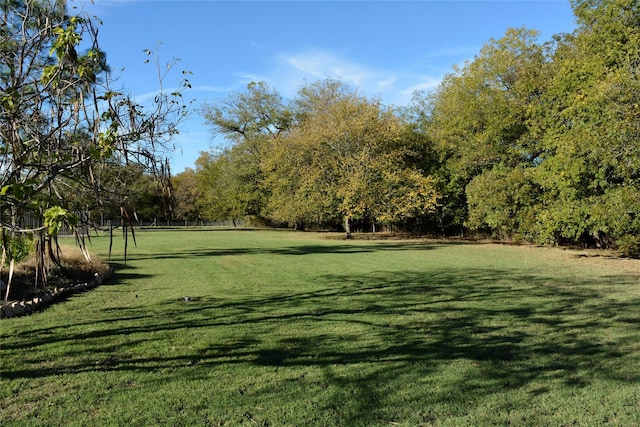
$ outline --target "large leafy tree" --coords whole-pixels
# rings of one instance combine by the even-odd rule
[[[523,165],[514,167],[497,166],[474,178],[467,186],[466,191],[469,210],[467,225],[473,229],[488,230],[497,237],[506,239],[527,240],[535,240],[537,233],[536,226],[541,195],[541,190],[536,181],[536,173],[535,168]]]
[[[117,87],[110,77],[105,54],[99,47],[97,21],[85,14],[70,15],[63,0],[4,0],[0,7],[0,194],[1,201],[0,212],[3,254],[11,258],[10,239],[19,233],[34,232],[40,253],[50,244],[63,222],[74,225],[80,220],[89,220],[88,216],[77,217],[72,211],[75,207],[72,201],[91,194],[98,205],[105,191],[127,191],[121,187],[106,187],[110,182],[99,179],[102,172],[113,166],[137,164],[165,185],[168,171],[162,158],[187,108],[181,100],[181,88],[169,94],[161,88],[152,105],[141,105]],[[26,230],[20,219],[27,214],[39,219],[39,226]]]
[[[548,73],[548,56],[545,47],[537,43],[538,32],[524,28],[508,30],[503,38],[489,41],[474,59],[445,77],[441,85],[422,105],[425,111],[420,119],[426,123],[425,128],[439,155],[440,167],[434,172],[443,195],[441,219],[462,225],[468,214],[467,209],[477,207],[479,198],[487,199],[482,202],[484,209],[502,209],[501,203],[491,207],[493,182],[486,178],[479,179],[472,188],[474,203],[467,205],[467,185],[475,178],[487,172],[492,177],[518,176],[507,173],[508,169],[535,166],[543,152],[539,138],[529,122],[539,105]],[[475,218],[470,225],[474,226],[483,225],[480,216],[472,214]],[[497,167],[503,172],[490,172]]]
[[[393,112],[383,108],[379,101],[368,99],[348,90],[330,79],[302,88],[296,103],[298,120],[287,136],[274,142],[266,156],[263,166],[267,172],[267,181],[271,194],[268,205],[270,216],[277,221],[322,223],[342,220],[347,237],[351,237],[351,224],[354,219],[364,219],[376,222],[391,223],[432,210],[436,203],[436,193],[430,178],[423,176],[420,171],[406,166],[407,149],[402,138],[405,134],[404,124]]]
[[[267,199],[267,192],[263,185],[263,176],[260,164],[271,143],[284,135],[291,126],[292,118],[290,110],[277,91],[273,90],[265,82],[249,83],[245,92],[237,92],[216,103],[203,105],[201,112],[206,123],[210,125],[215,134],[224,136],[231,143],[231,147],[226,147],[214,156],[207,156],[213,164],[203,168],[208,170],[209,192],[215,193],[210,196],[224,202],[218,206],[225,212],[224,216],[231,219],[246,215],[262,218]],[[233,190],[234,198],[228,197],[229,189]]]
[[[251,187],[242,177],[239,173],[245,165],[241,164],[242,158],[233,158],[234,150],[223,150],[222,152],[214,154],[207,152],[202,152],[196,163],[195,179],[200,196],[195,205],[201,218],[212,220],[232,220],[236,225],[236,220],[244,217],[251,212],[250,205],[261,198],[261,186],[257,188]]]
[[[574,34],[559,38],[553,62],[553,77],[544,96],[544,113],[540,121],[544,134],[543,141],[548,154],[540,166],[540,181],[546,192],[545,208],[540,216],[541,239],[554,242],[591,240],[601,245],[621,243],[631,251],[640,251],[640,208],[638,202],[640,175],[640,59],[640,5],[634,0],[607,0],[603,1],[578,0],[571,2],[580,27]]]
[[[198,184],[198,179],[195,170],[187,167],[184,171],[172,177],[172,185],[173,191],[172,193],[174,205],[174,214],[175,218],[182,219],[186,222],[204,219],[199,206],[203,196]]]
[[[487,43],[474,60],[445,77],[440,87],[433,93],[429,115],[431,125],[428,130],[444,159],[457,169],[461,175],[471,178],[498,164],[511,166],[525,162],[534,162],[540,153],[540,147],[527,126],[531,108],[536,105],[544,87],[547,58],[544,47],[536,43],[537,31],[522,28],[508,30],[504,37]]]
[[[436,173],[446,191],[445,207],[452,200],[459,210],[467,207],[466,224],[472,228],[485,229],[505,238],[515,236],[547,243],[582,243],[621,247],[628,253],[640,253],[640,214],[638,201],[640,192],[640,153],[638,142],[640,134],[640,67],[640,6],[633,0],[574,0],[572,4],[579,27],[573,34],[555,36],[551,44],[537,45],[534,33],[524,29],[508,31],[504,38],[488,43],[474,60],[447,77],[433,96],[424,116],[427,130],[441,156],[441,166]]]

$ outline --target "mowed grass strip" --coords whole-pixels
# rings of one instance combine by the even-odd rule
[[[311,426],[618,425],[640,425],[640,262],[587,256],[580,252],[543,248],[429,241],[332,241],[320,235],[279,231],[142,231],[126,265],[121,258],[114,259],[115,277],[108,283],[34,315],[0,322],[0,421],[2,425],[188,426],[213,425]],[[92,250],[106,258],[107,238],[93,238]]]

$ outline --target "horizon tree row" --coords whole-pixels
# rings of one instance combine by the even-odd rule
[[[216,154],[203,153],[196,163],[196,171],[184,173],[195,175],[200,193],[188,206],[200,205],[205,215],[219,219],[231,219],[249,215],[272,224],[286,224],[298,228],[342,225],[347,236],[351,235],[353,223],[392,225],[434,210],[437,204],[437,194],[433,180],[425,175],[413,159],[415,150],[407,143],[411,128],[403,119],[377,101],[358,94],[339,81],[325,80],[302,87],[292,103],[285,104],[279,94],[262,82],[250,84],[246,93],[237,93],[220,105],[207,105],[202,109],[206,121],[234,142],[231,147]]]
[[[500,238],[551,244],[578,244],[622,249],[627,255],[640,255],[640,4],[632,0],[572,0],[578,27],[572,34],[557,34],[547,43],[538,43],[539,32],[525,28],[509,29],[501,39],[488,41],[475,58],[449,73],[435,91],[416,94],[410,106],[393,109],[358,93],[339,81],[325,80],[303,86],[294,99],[287,102],[264,82],[251,83],[245,91],[201,108],[201,114],[214,131],[232,143],[226,148],[200,155],[195,168],[175,177],[176,214],[227,220],[247,216],[274,224],[287,224],[293,227],[341,227],[350,235],[352,224],[373,229],[379,225],[420,232],[451,234],[474,232]]]

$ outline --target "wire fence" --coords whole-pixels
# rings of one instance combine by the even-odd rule
[[[156,219],[145,221],[135,221],[131,224],[125,225],[148,229],[177,228],[244,228],[248,224],[243,220],[225,220],[211,221],[199,220],[195,221],[181,220],[165,220]],[[122,227],[123,223],[121,219],[102,219],[97,223],[93,222],[93,226],[83,225],[79,225],[76,230],[82,234],[86,234],[93,228],[105,230]],[[34,230],[42,227],[42,219],[28,212],[20,217],[20,228],[27,230]],[[79,224],[88,224],[90,216],[88,211],[74,212],[80,219]],[[74,230],[64,223],[57,235],[64,236],[72,235]]]

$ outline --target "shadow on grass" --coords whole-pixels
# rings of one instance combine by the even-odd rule
[[[114,275],[100,286],[121,286],[127,283],[131,283],[133,284],[136,279],[143,279],[153,277],[153,275],[144,273],[140,273],[136,271],[137,268],[130,263],[126,263],[119,261],[113,261],[109,263]]]
[[[379,420],[382,408],[403,403],[393,390],[401,389],[413,399],[435,403],[446,401],[469,406],[469,395],[490,395],[537,384],[531,393],[546,393],[537,383],[551,383],[566,387],[586,387],[598,378],[638,384],[640,372],[632,367],[638,362],[638,354],[628,352],[640,338],[639,297],[619,301],[609,298],[600,290],[610,287],[637,286],[628,276],[608,277],[596,286],[590,283],[486,269],[443,269],[429,274],[381,272],[364,275],[328,275],[322,278],[325,287],[318,291],[237,299],[195,297],[189,302],[169,300],[159,307],[142,306],[123,308],[109,314],[113,318],[82,322],[95,327],[74,333],[75,325],[53,332],[43,330],[23,339],[15,348],[31,349],[60,341],[83,343],[74,350],[79,355],[90,351],[92,363],[56,364],[50,367],[3,369],[0,376],[7,379],[41,377],[98,370],[121,371],[143,371],[205,369],[222,365],[243,364],[275,369],[302,368],[322,370],[322,383],[336,393],[323,410],[339,412],[347,425]],[[201,338],[192,346],[184,344],[179,354],[137,355],[136,345],[155,340],[167,347],[170,337],[180,333]],[[318,247],[318,251],[362,250],[362,247]],[[214,337],[223,327],[226,342]],[[121,274],[135,275],[135,271],[125,268],[117,277]],[[413,382],[426,382],[428,386],[412,387]],[[113,349],[113,341],[124,343]],[[12,343],[2,345],[12,350]]]
[[[471,243],[457,242],[445,243],[423,242],[411,242],[395,243],[383,242],[367,244],[358,241],[356,245],[343,244],[343,245],[331,243],[326,245],[299,245],[287,247],[276,247],[272,248],[258,247],[219,249],[203,248],[184,251],[161,252],[156,254],[130,255],[128,260],[159,259],[174,259],[200,257],[212,257],[236,255],[295,255],[342,254],[369,253],[381,251],[401,251],[434,250],[449,245],[473,244]]]

